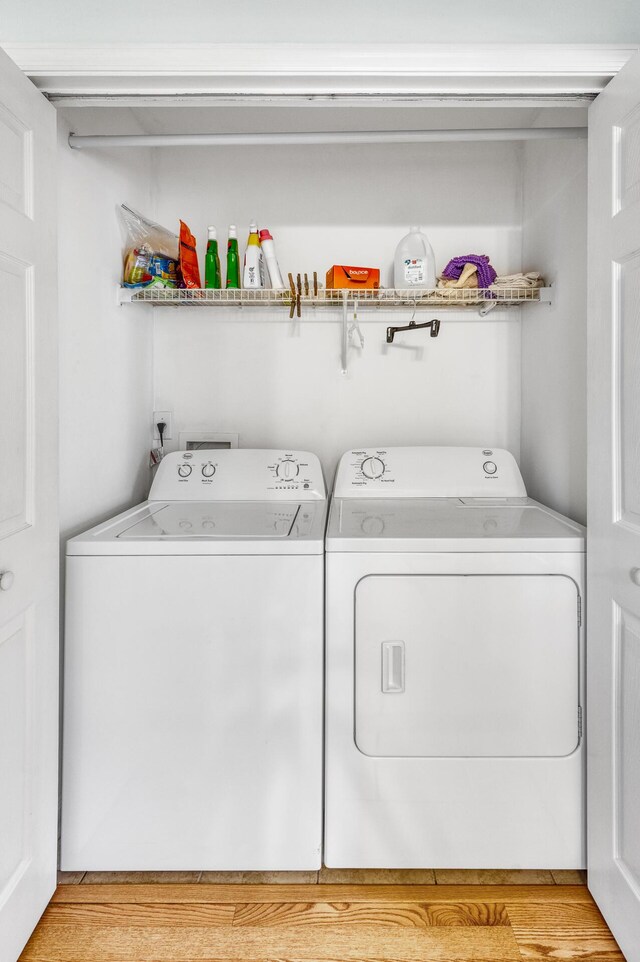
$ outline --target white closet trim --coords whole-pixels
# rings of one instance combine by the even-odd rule
[[[296,44],[179,44],[46,44],[8,43],[4,49],[44,93],[54,96],[238,96],[370,98],[401,99],[419,97],[461,98],[515,96],[596,96],[638,48],[624,45],[538,44]]]

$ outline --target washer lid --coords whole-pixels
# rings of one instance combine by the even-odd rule
[[[327,551],[488,551],[584,551],[585,528],[528,498],[516,498],[370,499],[348,499],[333,499],[327,536]]]
[[[210,503],[176,502],[150,506],[127,527],[116,535],[117,539],[154,540],[174,539],[265,538],[289,538],[300,509],[300,504],[280,503],[266,503],[214,502]]]
[[[326,502],[157,502],[148,501],[68,541],[67,555],[127,555],[198,554],[202,555],[225,554],[319,554],[323,552],[323,539],[326,516]]]

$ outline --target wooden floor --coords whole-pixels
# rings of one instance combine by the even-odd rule
[[[240,960],[289,962],[379,960],[415,962],[522,962],[526,960],[590,960],[594,962],[625,962],[585,885],[389,884],[218,884],[195,882],[148,884],[104,882],[60,885],[21,957],[21,962],[206,962]]]

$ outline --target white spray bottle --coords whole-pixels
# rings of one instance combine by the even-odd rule
[[[250,225],[250,231],[244,258],[243,285],[244,289],[259,289],[264,287],[264,271],[263,254],[261,250],[257,224],[253,221]]]
[[[268,229],[261,229],[259,233],[261,249],[264,255],[271,285],[271,288],[275,290],[284,289],[285,285],[280,271],[276,255],[274,241]]]

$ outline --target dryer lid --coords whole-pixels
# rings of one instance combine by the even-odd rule
[[[333,500],[327,536],[327,551],[584,551],[584,527],[527,498],[481,499],[463,498],[421,499],[347,499]]]

